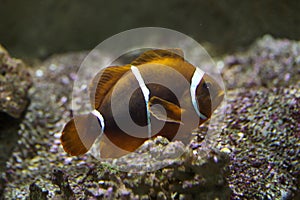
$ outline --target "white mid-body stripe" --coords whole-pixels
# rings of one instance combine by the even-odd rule
[[[137,67],[131,65],[131,70],[133,74],[138,82],[143,94],[145,102],[146,108],[147,119],[148,133],[148,137],[151,138],[152,134],[151,125],[151,121],[149,108],[148,106],[150,94],[150,91],[146,85]],[[197,68],[196,69],[191,80],[190,93],[192,101],[193,106],[196,112],[201,119],[208,119],[205,115],[200,112],[198,102],[196,98],[196,90],[203,77],[205,73],[201,69]],[[91,112],[94,116],[96,116],[101,126],[102,131],[101,135],[104,131],[105,125],[104,119],[100,112],[96,109]]]
[[[132,65],[131,66],[131,70],[138,82],[143,94],[146,106],[147,121],[148,131],[148,138],[151,138],[152,134],[151,126],[151,122],[150,113],[148,105],[149,100],[150,92],[147,86],[146,86],[138,68]]]
[[[196,90],[202,79],[205,73],[205,72],[200,69],[201,68],[196,67],[196,69],[192,77],[191,81],[190,92],[193,106],[196,112],[201,119],[207,119],[207,117],[200,112],[198,102],[196,98]]]
[[[100,124],[102,131],[101,135],[104,131],[105,125],[103,116],[101,114],[98,110],[95,109],[90,113],[97,117],[98,120]]]

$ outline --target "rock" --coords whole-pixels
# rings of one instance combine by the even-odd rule
[[[268,83],[263,79],[265,72],[259,73],[256,80],[242,82],[238,80],[230,85],[229,79],[237,79],[238,77],[225,76],[229,88],[227,95],[226,116],[222,117],[221,109],[217,110],[215,117],[221,128],[211,127],[212,135],[204,146],[203,139],[208,137],[206,133],[208,128],[206,123],[195,134],[196,136],[189,146],[185,147],[179,142],[169,142],[161,137],[146,142],[139,150],[144,152],[150,149],[157,156],[163,147],[167,147],[168,151],[165,161],[169,164],[158,170],[149,173],[133,171],[124,172],[115,167],[116,163],[120,167],[129,166],[134,167],[142,163],[143,157],[133,158],[129,156],[119,160],[100,162],[89,155],[77,157],[69,157],[62,149],[59,138],[62,127],[71,117],[71,102],[72,82],[76,77],[76,73],[83,54],[69,54],[58,58],[54,56],[37,69],[33,75],[34,86],[32,90],[31,103],[20,125],[20,137],[12,155],[6,163],[5,173],[1,174],[0,184],[4,187],[2,197],[6,199],[15,198],[27,198],[34,194],[47,194],[47,199],[64,198],[69,197],[77,199],[150,199],[249,199],[292,199],[299,192],[300,156],[299,90],[300,86],[295,74],[298,67],[287,67],[291,75],[290,84],[283,85],[282,77],[269,65],[271,72],[278,75],[279,82]],[[269,44],[259,48],[255,45],[248,51],[258,55],[262,52],[282,51],[277,48],[269,48],[282,40],[271,40]],[[235,66],[240,70],[240,77],[245,78],[252,70],[246,71],[245,66],[254,67],[245,60],[240,67]],[[298,47],[298,42],[287,41],[291,44],[286,49]],[[238,60],[243,60],[246,55],[231,55]],[[153,167],[161,167],[159,162],[153,162]],[[177,152],[183,152],[182,156],[176,159]],[[78,64],[74,63],[74,57],[78,58]],[[277,57],[283,58],[280,52]],[[268,57],[265,62],[271,62]],[[279,59],[281,65],[285,64]],[[262,85],[261,80],[267,84]],[[230,71],[230,67],[225,68]]]
[[[11,58],[7,51],[0,45],[0,172],[2,172],[3,168],[8,157],[10,157],[11,149],[15,147],[18,137],[19,124],[21,120],[21,117],[25,110],[29,102],[28,95],[28,91],[32,84],[32,80],[29,71],[21,60],[13,58]]]
[[[296,83],[300,80],[300,42],[291,41],[286,39],[277,40],[268,35],[267,35],[260,39],[246,52],[235,55],[227,56],[224,60],[225,67],[223,73],[224,79],[226,82],[227,89],[231,89],[239,87],[247,88],[256,87],[280,87],[289,86]]]
[[[36,199],[45,200],[47,199],[48,191],[44,191],[34,183],[32,183],[29,188],[30,192],[30,199]]]
[[[70,186],[68,181],[68,177],[65,175],[63,171],[59,170],[54,170],[53,174],[52,181],[55,185],[59,186],[61,192],[61,196],[66,199],[75,199],[74,194]]]
[[[19,59],[11,58],[5,49],[0,45],[0,112],[5,113],[9,115],[14,118],[20,118],[21,115],[26,108],[29,102],[27,97],[28,91],[32,84],[32,80],[29,72],[26,68],[25,64]]]
[[[170,199],[175,196],[184,195],[190,196],[194,199],[200,199],[203,197],[210,196],[211,198],[228,199],[230,195],[230,190],[224,178],[224,167],[228,161],[228,156],[224,154],[220,154],[212,151],[207,153],[207,157],[199,158],[196,153],[189,150],[179,159],[173,159],[168,166],[156,171],[147,173],[142,171],[139,173],[130,172],[114,171],[109,164],[104,165],[98,162],[90,171],[90,178],[86,179],[82,186],[87,189],[92,188],[102,188],[104,196],[110,196],[109,190],[113,191],[111,198],[114,199],[124,195],[124,188],[128,192],[128,196],[132,199],[135,197],[148,199],[151,198],[155,199],[162,198]],[[93,193],[89,197],[99,197],[99,194]],[[69,180],[74,183],[79,181],[77,179]],[[128,164],[132,162],[132,160],[128,160]],[[218,162],[214,162],[217,157]],[[78,193],[77,198],[81,197]]]
[[[219,149],[228,148],[233,150],[231,154],[231,160],[229,166],[230,170],[230,174],[227,179],[233,191],[233,196],[239,199],[252,199],[268,197],[270,199],[292,199],[294,193],[299,190],[298,185],[297,178],[300,172],[300,144],[300,120],[299,116],[300,104],[300,84],[285,87],[269,89],[262,88],[253,90],[251,89],[238,89],[227,92],[228,101],[228,107],[227,112],[231,113],[225,117],[226,128],[222,130],[220,138]]]
[[[227,179],[233,191],[233,197],[240,199],[266,198],[273,199],[292,199],[294,195],[299,192],[300,157],[300,116],[300,46],[299,42],[292,41],[285,39],[277,40],[268,35],[256,41],[247,52],[229,56],[224,59],[225,67],[223,71],[224,79],[228,89],[227,96],[228,100],[227,105],[227,114],[225,118],[226,128],[222,130],[220,141],[219,145],[221,149],[227,148],[232,149],[230,166],[230,174]]]
[[[73,157],[68,157],[61,147],[59,139],[62,126],[70,117],[70,96],[72,89],[72,85],[78,66],[67,65],[74,60],[74,54],[65,56],[64,60],[59,56],[45,62],[44,67],[39,68],[35,71],[33,79],[36,84],[32,91],[32,101],[21,125],[22,129],[21,137],[11,158],[7,163],[7,172],[4,177],[10,180],[5,184],[4,197],[7,198],[15,193],[20,197],[28,197],[28,194],[36,195],[47,194],[47,198],[95,198],[122,198],[126,199],[143,198],[170,198],[175,195],[179,196],[178,190],[182,194],[196,198],[202,195],[216,197],[221,199],[228,198],[230,194],[229,188],[224,178],[224,168],[228,162],[228,156],[213,150],[207,150],[204,157],[198,157],[200,145],[196,148],[187,150],[182,157],[177,158],[177,153],[183,153],[184,149],[183,144],[176,142],[169,143],[164,137],[149,141],[139,150],[146,153],[149,148],[158,155],[162,147],[167,146],[168,152],[164,165],[168,164],[166,168],[149,173],[138,174],[135,170],[127,173],[114,168],[114,163],[102,163],[88,155],[79,158]],[[124,158],[116,163],[124,166],[132,164],[138,165],[142,163],[142,159]],[[160,162],[153,163],[154,167],[160,168]],[[36,187],[27,188],[32,182]],[[181,180],[185,180],[185,185],[181,184]],[[175,180],[170,179],[173,175]],[[78,63],[82,62],[79,58]],[[53,180],[50,184],[49,179]],[[21,191],[29,191],[24,193]],[[148,194],[143,191],[148,191]]]

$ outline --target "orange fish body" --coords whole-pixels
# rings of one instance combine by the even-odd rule
[[[96,139],[101,134],[99,150],[102,158],[112,158],[121,156],[134,151],[148,139],[159,135],[165,137],[170,140],[175,139],[188,143],[191,137],[191,131],[196,128],[208,119],[223,99],[223,91],[220,87],[209,75],[198,71],[196,67],[184,60],[182,51],[177,49],[170,50],[151,50],[144,53],[129,65],[121,66],[114,66],[106,68],[97,74],[90,87],[92,104],[95,110],[88,115],[76,116],[65,125],[61,138],[62,144],[66,152],[72,155],[78,155],[86,153],[91,147]]]

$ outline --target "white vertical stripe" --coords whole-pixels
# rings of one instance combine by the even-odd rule
[[[146,106],[147,121],[148,129],[148,138],[151,138],[152,133],[151,129],[150,112],[148,106],[150,92],[146,85],[145,84],[143,79],[138,68],[132,65],[131,66],[131,70],[133,73],[138,82],[143,94]]]
[[[99,122],[101,126],[102,131],[101,135],[104,131],[105,125],[103,116],[101,114],[98,110],[95,109],[90,113],[97,117]]]
[[[201,81],[205,73],[200,68],[196,67],[196,69],[192,77],[191,82],[190,92],[191,94],[192,103],[196,112],[201,119],[207,119],[207,117],[200,112],[198,102],[196,98],[196,91],[197,87]]]

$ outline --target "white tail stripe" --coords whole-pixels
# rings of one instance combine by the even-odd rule
[[[192,103],[196,112],[201,119],[207,119],[207,117],[200,112],[198,102],[196,98],[196,91],[197,87],[200,83],[205,73],[205,72],[200,69],[201,68],[196,67],[196,69],[192,77],[191,82],[190,92],[191,94]]]
[[[150,112],[148,106],[150,92],[147,86],[146,86],[138,68],[132,65],[131,66],[131,70],[138,82],[143,94],[146,106],[147,121],[148,129],[148,138],[151,138],[152,133],[151,128],[151,123]]]
[[[95,109],[90,113],[97,117],[99,122],[101,126],[102,131],[101,135],[104,131],[105,125],[103,116],[101,114],[98,110]]]

